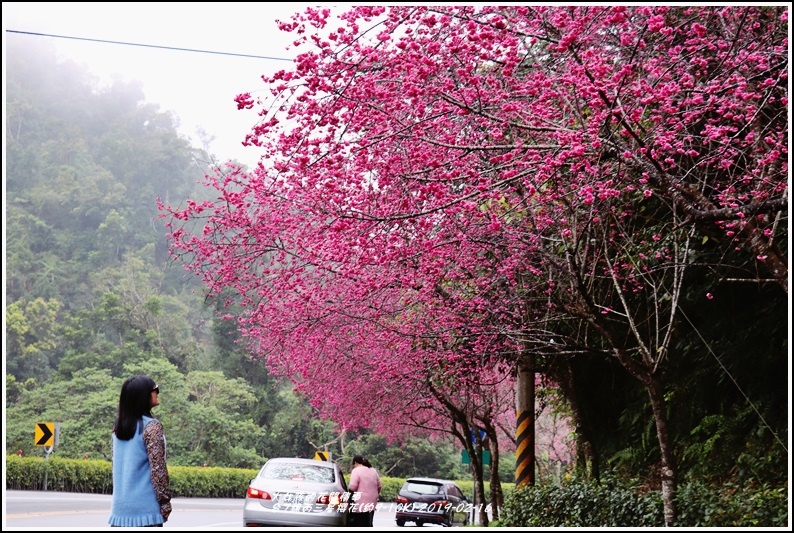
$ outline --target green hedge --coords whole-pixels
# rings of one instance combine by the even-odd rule
[[[382,489],[380,495],[380,501],[389,502],[396,502],[396,498],[399,490],[404,482],[404,479],[387,477],[381,477]],[[347,477],[347,481],[349,481],[349,477]]]
[[[110,462],[97,460],[78,460],[53,457],[46,459],[39,457],[21,457],[9,454],[6,458],[6,488],[10,490],[44,490],[45,478],[48,490],[56,491],[112,494],[112,471]],[[251,479],[257,475],[259,469],[241,469],[212,467],[168,466],[170,485],[174,497],[238,498],[243,498]],[[380,500],[384,502],[395,502],[399,490],[406,479],[401,478],[381,477],[382,487]],[[473,499],[473,481],[456,481],[470,501]],[[513,484],[502,484],[506,497],[512,492]]]
[[[112,494],[112,471],[110,462],[98,460],[77,460],[54,457],[47,459],[36,457],[20,457],[9,454],[6,458],[6,490],[44,490],[46,480],[47,490],[67,492],[97,493]],[[244,498],[250,480],[258,473],[257,469],[240,469],[205,467],[168,466],[171,490],[174,497],[240,498]]]
[[[474,487],[474,480],[459,480],[455,482],[460,488],[469,501],[473,503]],[[512,483],[501,483],[501,487],[506,502],[508,498],[513,492],[516,486]],[[490,497],[490,483],[485,481],[485,487],[486,495]]]
[[[644,489],[637,483],[624,480],[606,479],[599,483],[575,481],[561,485],[539,485],[518,489],[505,499],[505,507],[497,525],[511,527],[664,527],[661,491]],[[677,520],[675,525],[679,527],[788,527],[788,487],[740,487],[729,485],[716,486],[693,482],[680,485],[677,492]]]
[[[13,490],[44,490],[46,485],[47,490],[67,492],[74,492],[112,494],[112,474],[110,462],[95,460],[82,460],[64,459],[56,457],[46,459],[39,457],[19,457],[15,455],[7,455],[6,460],[6,489]]]
[[[250,482],[258,473],[258,469],[238,469],[214,467],[168,466],[171,491],[174,497],[230,498],[244,498]]]

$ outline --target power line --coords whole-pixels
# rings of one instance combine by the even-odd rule
[[[189,52],[202,53],[252,58],[282,61],[292,61],[292,59],[286,58],[224,52],[165,46],[107,40],[69,36],[13,30],[7,30],[6,32],[11,33],[75,40],[132,46],[144,47]]]

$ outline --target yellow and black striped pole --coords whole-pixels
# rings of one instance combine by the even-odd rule
[[[516,488],[526,485],[535,485],[535,416],[534,412],[535,392],[534,356],[530,355],[527,362],[519,365],[516,386],[516,473],[515,480]]]

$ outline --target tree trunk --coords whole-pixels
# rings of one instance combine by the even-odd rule
[[[655,422],[661,454],[661,483],[663,503],[665,526],[670,527],[674,525],[676,516],[675,500],[676,490],[676,469],[668,429],[668,423],[664,397],[664,388],[659,379],[653,377],[647,387]]]
[[[491,454],[490,477],[490,500],[493,520],[498,520],[500,515],[500,511],[504,504],[504,497],[499,476],[499,450],[496,429],[492,426],[486,426],[485,430],[488,436],[489,443],[489,447]]]

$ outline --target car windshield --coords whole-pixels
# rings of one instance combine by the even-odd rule
[[[280,462],[276,463],[267,463],[259,476],[270,479],[305,481],[324,483],[334,483],[334,473],[333,469],[326,466],[294,463],[289,463]]]
[[[440,485],[428,483],[414,482],[407,482],[406,485],[405,490],[419,494],[430,495],[436,494],[440,492]]]

